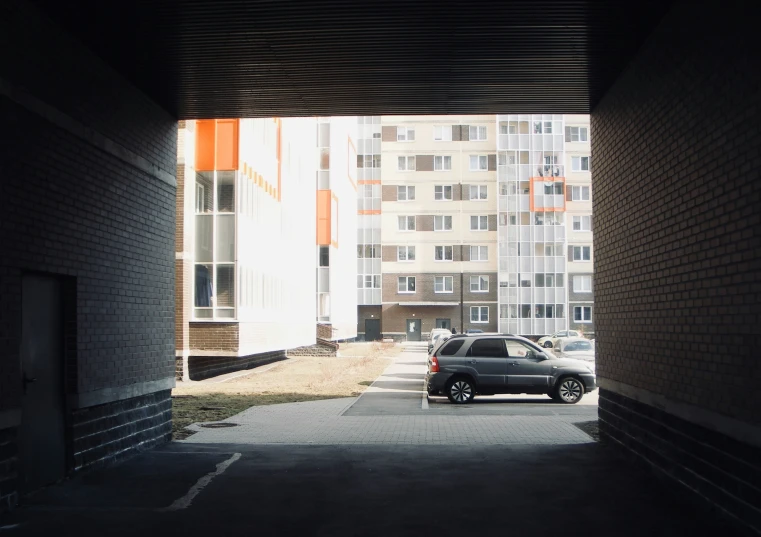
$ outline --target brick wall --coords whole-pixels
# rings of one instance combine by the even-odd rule
[[[176,121],[42,16],[31,3],[11,0],[3,4],[0,32],[14,47],[14,53],[0,58],[0,120],[7,135],[0,146],[0,196],[7,205],[0,218],[3,253],[0,263],[0,404],[0,412],[20,408],[21,280],[26,271],[38,271],[62,277],[65,327],[66,393],[75,414],[108,398],[125,399],[142,390],[156,391],[155,398],[169,400],[169,390],[174,374],[174,281]],[[140,442],[142,422],[132,422],[132,434],[115,443],[98,434],[91,437],[104,444],[95,447],[101,459]],[[6,505],[13,496],[6,479],[14,470],[0,463],[0,505]],[[93,427],[110,427],[105,420]],[[0,431],[7,444],[8,432]]]
[[[373,305],[371,306],[358,306],[358,324],[357,326],[358,338],[362,337],[363,338],[365,330],[365,319],[382,319],[382,305]],[[381,333],[383,329],[383,326],[381,322]]]
[[[239,350],[239,327],[238,323],[229,323],[191,322],[189,326],[189,346],[192,351],[229,351],[233,352]]]
[[[191,380],[201,380],[233,372],[252,368],[285,359],[286,355],[285,351],[272,351],[274,352],[263,353],[240,357],[216,356],[190,356],[188,360],[189,375]]]
[[[759,322],[761,311],[761,183],[757,164],[761,142],[761,88],[753,18],[716,1],[699,7],[678,3],[591,115],[595,245],[595,300],[601,432],[711,502],[761,530],[758,454],[751,473],[747,466],[734,463],[729,443],[740,441],[747,450],[761,447],[761,362],[758,358]],[[674,437],[684,429],[689,445],[704,445],[709,432],[720,436],[711,451],[731,456],[713,457],[693,451]]]

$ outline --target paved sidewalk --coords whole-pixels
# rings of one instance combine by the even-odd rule
[[[437,445],[509,445],[526,444],[545,445],[590,443],[593,439],[572,424],[597,418],[594,407],[569,409],[563,405],[548,405],[550,398],[536,399],[537,408],[532,404],[504,404],[489,412],[481,412],[477,405],[447,406],[441,409],[428,409],[423,385],[427,354],[424,347],[410,345],[360,397],[253,407],[224,421],[237,426],[226,428],[205,428],[194,424],[190,428],[199,432],[186,439],[184,443],[293,444],[414,444]]]

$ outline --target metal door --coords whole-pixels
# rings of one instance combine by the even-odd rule
[[[551,367],[548,360],[529,357],[535,350],[522,342],[509,339],[505,341],[508,353],[507,364],[507,381],[508,387],[513,388],[525,387],[531,390],[541,390],[549,387],[549,382],[551,374]]]
[[[365,319],[365,341],[376,341],[381,339],[380,319]]]
[[[475,340],[471,345],[466,354],[465,361],[465,365],[474,369],[477,373],[479,386],[484,388],[499,389],[505,386],[505,377],[507,370],[507,366],[506,355],[504,345],[500,338],[484,338]]]
[[[406,319],[406,331],[407,341],[422,341],[421,329],[421,325],[422,323],[421,319]]]
[[[41,276],[24,276],[22,282],[22,313],[21,356],[23,389],[21,422],[18,435],[20,489],[22,493],[33,491],[64,478],[66,469],[66,454],[64,420],[63,337],[63,319],[60,282],[54,278]]]

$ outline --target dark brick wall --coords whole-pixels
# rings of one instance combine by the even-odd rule
[[[748,51],[754,48],[736,17],[717,3],[715,14],[680,6],[668,17],[591,116],[595,239],[595,307],[597,315],[597,375],[653,391],[709,410],[761,425],[761,362],[758,358],[761,305],[761,184],[757,162],[761,145],[761,73]],[[706,32],[716,34],[712,40],[703,39]]]
[[[73,469],[78,470],[101,465],[127,456],[137,451],[148,449],[171,439],[171,390],[165,390],[142,396],[77,410],[72,413]]]
[[[18,476],[17,472],[18,464],[18,459],[16,437],[17,429],[13,426],[12,428],[0,429],[0,513],[13,507],[17,502]]]
[[[273,352],[263,353],[239,357],[201,356],[190,356],[188,360],[188,367],[190,380],[201,380],[237,371],[249,369],[277,361],[286,359],[286,351],[271,351]]]
[[[744,436],[746,443],[761,439],[761,362],[758,358],[761,306],[761,184],[758,163],[761,140],[761,81],[755,36],[755,18],[715,1],[698,4],[678,3],[593,112],[591,123],[595,245],[595,301],[597,348],[597,372],[602,388],[600,401],[604,432],[638,455],[699,492],[702,498],[761,528],[759,510],[758,452],[754,451],[755,475],[731,456],[706,462],[695,460],[701,437],[676,449],[671,445],[676,408],[688,405],[684,416],[716,432],[721,444],[730,443],[740,427],[755,432]],[[663,411],[646,420],[626,411],[627,403],[615,398],[623,389],[664,397]],[[752,500],[755,510],[747,510],[748,504],[725,505],[726,493]],[[639,407],[637,413],[646,415],[652,410]],[[736,449],[751,449],[749,443]]]
[[[422,319],[421,332],[424,339],[429,334],[431,329],[435,328],[435,322],[437,318],[447,318],[451,319],[452,325],[457,327],[460,331],[460,306],[413,306],[391,305],[382,305],[382,332],[385,338],[390,333],[406,333],[406,328],[405,323],[407,319]]]
[[[32,3],[10,0],[3,4],[0,31],[7,43],[13,43],[14,54],[0,54],[0,119],[5,135],[0,146],[0,197],[7,207],[0,216],[0,234],[3,251],[0,268],[0,410],[20,408],[21,275],[30,270],[62,276],[65,332],[66,394],[76,400],[129,387],[130,391],[146,382],[169,384],[174,374],[174,280],[176,121],[37,12]],[[156,425],[141,433],[145,420],[131,421],[130,433],[113,442],[97,432],[113,426],[105,418],[94,424],[87,455],[80,466],[87,466],[90,460],[106,460],[110,455],[169,437],[156,434]],[[0,504],[7,504],[13,491],[7,490],[8,465],[0,464]],[[170,409],[163,418],[169,428]]]

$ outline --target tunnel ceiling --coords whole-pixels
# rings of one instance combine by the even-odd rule
[[[576,0],[560,1],[538,0],[471,1],[395,0],[364,1],[312,0],[142,0],[117,3],[87,0],[37,0],[38,4],[53,18],[176,117],[183,119],[197,118],[308,115],[451,114],[552,112],[557,113],[589,113],[669,7],[670,2],[657,0]]]

